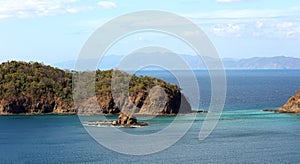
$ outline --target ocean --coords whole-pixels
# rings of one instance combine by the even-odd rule
[[[116,116],[85,116],[80,118],[76,115],[28,115],[0,116],[0,163],[300,163],[300,116],[292,114],[281,114],[262,112],[261,109],[276,109],[285,103],[292,94],[296,93],[300,84],[300,70],[245,70],[235,71],[226,71],[227,87],[225,106],[219,122],[213,132],[204,140],[199,140],[198,135],[207,114],[190,114],[178,117],[179,121],[174,124],[179,128],[186,122],[193,121],[192,126],[182,138],[162,151],[147,155],[129,155],[116,152],[109,149],[100,144],[87,132],[85,128],[104,133],[109,127],[84,127],[80,121],[92,121],[104,119],[116,119]],[[200,99],[193,99],[193,92],[185,92],[185,88],[190,87],[186,82],[182,87],[184,92],[191,101],[199,101],[200,106],[193,106],[193,109],[204,110],[208,108],[211,96],[209,73],[205,71],[194,71],[199,84]],[[137,135],[151,135],[169,126],[174,121],[174,117],[165,116],[151,118],[144,118],[151,125],[139,128],[119,128],[120,131]],[[171,73],[164,71],[144,71],[136,73],[157,77],[173,83],[178,83]],[[120,142],[122,136],[116,136],[112,134],[110,140]],[[182,71],[178,74],[184,76],[186,72]],[[170,133],[168,137],[172,138],[175,133]],[[129,144],[135,141],[128,141]]]

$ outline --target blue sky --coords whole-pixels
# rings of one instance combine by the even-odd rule
[[[221,58],[247,58],[257,56],[264,57],[285,55],[283,56],[300,57],[300,1],[296,0],[283,1],[259,0],[161,0],[142,1],[140,0],[121,0],[105,1],[85,0],[86,1],[75,0],[0,0],[0,61],[14,60],[33,61],[40,61],[48,64],[72,60],[76,59],[84,43],[94,31],[103,24],[112,19],[118,16],[135,11],[146,10],[160,10],[172,12],[189,19],[199,26],[207,35],[217,49]],[[194,53],[177,40],[168,36],[157,33],[143,33],[132,35],[120,41],[108,51],[108,54],[122,55],[132,51],[136,48],[155,44],[169,48],[178,53],[192,54]]]

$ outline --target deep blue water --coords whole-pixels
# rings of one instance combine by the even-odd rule
[[[278,71],[227,71],[227,96],[225,108],[217,126],[211,135],[203,141],[198,140],[198,134],[205,118],[205,115],[197,115],[193,125],[183,138],[166,150],[150,155],[136,156],[121,154],[110,150],[100,145],[86,132],[77,115],[71,115],[67,116],[59,115],[19,116],[0,116],[0,163],[134,163],[142,163],[300,163],[300,116],[285,114],[278,114],[261,112],[261,109],[266,109],[277,108],[287,101],[290,95],[294,94],[300,85],[300,71],[288,71],[284,70]],[[123,129],[124,132],[139,134],[149,134],[167,126],[172,122],[173,117],[157,117],[148,121],[150,126],[140,128],[128,129]],[[209,103],[210,96],[209,92],[210,80],[206,71],[197,71],[196,74],[200,84],[201,99],[199,100],[201,104],[200,108],[206,109]],[[177,82],[168,72],[142,72],[145,74],[156,76],[171,82]],[[84,120],[95,120],[100,119],[104,116],[85,116]],[[179,116],[183,122],[191,119],[193,115]],[[192,93],[186,93],[193,102]],[[101,127],[90,127],[101,131]],[[112,119],[116,119],[115,115],[107,118]]]
[[[300,70],[230,70],[226,70],[227,89],[225,110],[236,110],[255,109],[276,108],[280,106],[286,102],[291,95],[295,94],[300,86]],[[196,78],[199,84],[200,100],[200,107],[193,107],[199,109],[205,109],[209,106],[211,93],[211,80],[209,75],[207,71],[198,70],[200,71],[195,71]],[[174,76],[170,72],[164,71],[144,71],[136,73],[139,74],[153,76],[163,79],[170,82],[178,84],[179,83]],[[185,71],[177,71],[179,75],[185,78],[187,82],[182,85],[181,87],[186,96],[192,101],[198,101],[193,99],[194,92],[185,92],[185,88],[189,89],[189,80],[191,81],[193,77],[185,77]]]

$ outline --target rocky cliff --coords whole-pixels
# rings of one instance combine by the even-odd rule
[[[158,114],[162,115],[167,114],[187,113],[191,112],[191,107],[184,95],[180,92],[180,88],[177,86],[152,77],[140,77],[123,72],[110,70],[106,71],[97,70],[95,73],[95,86],[96,96],[90,96],[82,94],[83,98],[80,104],[73,103],[72,87],[73,75],[77,75],[81,73],[75,72],[65,71],[38,63],[30,63],[13,61],[0,64],[0,114],[17,114],[24,113],[37,114],[44,113],[67,114],[79,113],[88,114],[115,114],[121,111],[129,115],[136,114]],[[129,85],[127,85],[128,93],[124,93],[117,90],[112,89],[110,85],[114,74],[117,79],[117,86],[126,87],[126,78]]]
[[[171,114],[184,113],[191,113],[191,108],[185,96],[180,92],[180,88],[177,86],[152,77],[139,77],[125,73],[125,72],[109,70],[110,71],[96,71],[96,95],[88,99],[83,101],[78,108],[78,112],[81,113],[97,114],[98,113],[111,114],[115,114],[121,111],[126,114],[130,115],[134,114],[157,115]],[[117,85],[112,88],[111,83],[115,80]],[[125,90],[128,92],[121,92]],[[113,78],[113,74],[115,75]]]
[[[294,95],[290,97],[288,101],[284,105],[280,107],[279,111],[281,112],[288,113],[300,113],[300,87],[298,91],[295,95]]]

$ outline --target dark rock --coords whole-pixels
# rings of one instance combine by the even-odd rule
[[[198,111],[193,111],[193,113],[200,114],[208,113],[209,112],[204,110],[200,110]]]
[[[279,113],[284,113],[282,111],[278,110],[271,110],[265,109],[267,110],[263,110],[261,111],[266,112]]]
[[[136,117],[125,114],[121,112],[120,112],[118,116],[118,119],[117,124],[124,125],[130,125],[137,124],[137,120]]]
[[[118,116],[118,120],[114,122],[113,120],[113,125],[116,126],[122,125],[126,127],[131,127],[132,125],[137,126],[147,126],[148,124],[149,123],[142,122],[138,122],[136,117],[131,115],[120,112]]]

